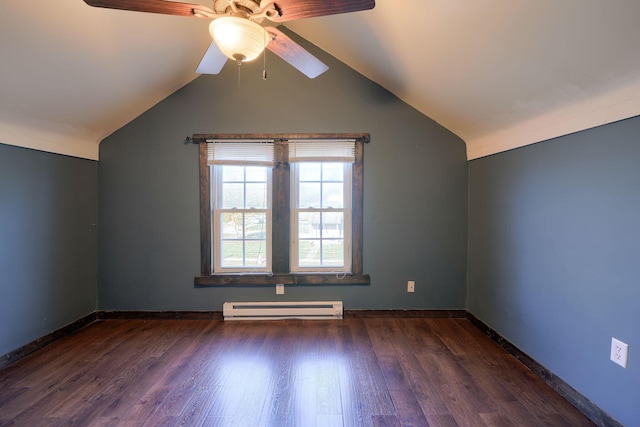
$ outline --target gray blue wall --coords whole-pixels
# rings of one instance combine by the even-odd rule
[[[0,144],[0,355],[8,353],[96,310],[97,245],[97,162],[69,157]]]
[[[468,310],[625,425],[640,425],[640,226],[640,117],[631,119],[470,162]],[[611,336],[630,344],[629,368],[624,369],[609,361]]]
[[[202,76],[169,97],[103,141],[100,146],[99,179],[100,209],[98,307],[103,310],[220,310],[224,301],[343,299],[346,309],[464,308],[466,281],[467,221],[467,166],[464,142],[380,87],[324,53],[311,47],[312,51],[331,67],[326,74],[311,80],[271,54],[267,57],[269,80],[261,79],[262,61],[242,66],[240,83],[236,65],[229,61],[219,76]],[[285,295],[276,297],[274,287],[248,287],[194,288],[193,279],[200,272],[198,161],[197,146],[182,144],[186,137],[196,133],[336,132],[369,132],[372,143],[365,145],[364,212],[364,272],[371,275],[371,286],[287,287]],[[406,280],[416,280],[416,293],[406,294]]]

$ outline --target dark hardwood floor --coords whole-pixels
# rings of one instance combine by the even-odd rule
[[[38,351],[0,371],[0,426],[74,425],[79,426],[303,426],[593,426],[587,418],[465,319],[391,318],[349,318],[344,320],[320,321],[225,322],[209,320],[100,320]]]

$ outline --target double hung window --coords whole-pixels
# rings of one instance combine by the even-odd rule
[[[368,284],[370,278],[362,273],[362,201],[363,143],[368,141],[368,134],[328,135],[194,135],[192,140],[200,144],[201,236],[201,276],[195,278],[196,285],[322,284],[338,283],[351,284]]]
[[[354,141],[333,141],[312,141],[308,142],[290,141],[289,146],[289,160],[292,166],[291,221],[291,271],[351,272],[351,183],[352,165],[354,161]]]
[[[273,143],[229,143],[220,142],[208,145],[208,156],[212,161],[213,182],[211,199],[212,203],[213,235],[218,237],[213,239],[214,267],[214,271],[222,273],[245,272],[271,272],[271,172],[273,165]]]

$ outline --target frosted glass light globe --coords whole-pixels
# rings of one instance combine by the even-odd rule
[[[215,19],[211,23],[209,29],[210,33],[219,49],[229,58],[238,61],[244,62],[253,60],[260,55],[270,40],[268,33],[261,25],[247,19],[229,16]]]

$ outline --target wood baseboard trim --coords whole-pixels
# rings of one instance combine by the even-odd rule
[[[176,319],[199,320],[223,320],[223,315],[222,311],[97,311],[96,314],[98,320],[117,319]],[[466,318],[467,314],[466,310],[455,310],[451,309],[445,310],[427,310],[344,310],[344,317],[351,318]]]
[[[467,312],[467,317],[470,322],[482,331],[491,339],[507,352],[513,356],[540,378],[565,399],[595,423],[600,426],[605,427],[625,427],[618,422],[592,402],[551,371],[532,358],[471,313]]]
[[[173,319],[190,320],[223,320],[222,311],[98,311],[96,312],[98,320],[119,319],[134,319],[157,320]]]
[[[57,340],[69,335],[95,321],[96,319],[96,311],[89,314],[67,325],[52,332],[2,356],[0,359],[0,370]]]
[[[428,309],[422,310],[397,310],[394,309],[390,310],[344,310],[343,314],[345,318],[467,318],[467,311],[458,309],[446,309],[432,310]]]

